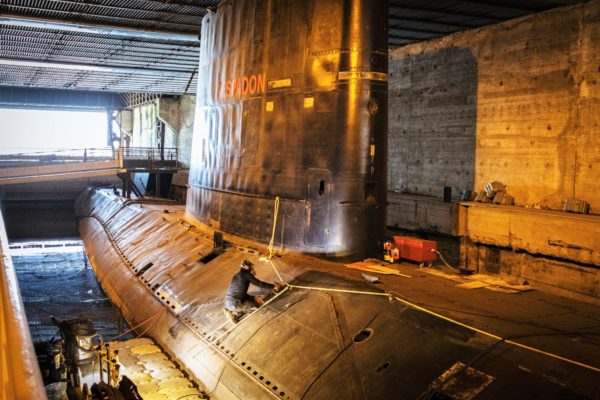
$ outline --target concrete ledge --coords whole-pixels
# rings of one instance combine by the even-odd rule
[[[468,237],[472,242],[527,251],[532,254],[538,254],[586,264],[600,265],[600,216],[565,213],[558,211],[540,210],[517,207],[502,206],[469,202],[460,204],[460,220],[459,235]]]
[[[458,207],[457,203],[444,203],[439,199],[430,197],[397,193],[388,191],[387,226],[408,230],[437,233],[456,236],[458,231]]]
[[[508,249],[473,243],[467,239],[461,244],[461,266],[477,273],[485,273],[498,276],[513,284],[526,284],[541,291],[593,304],[600,305],[600,269],[533,255],[523,252],[516,252]]]

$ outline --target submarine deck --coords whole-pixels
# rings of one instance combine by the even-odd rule
[[[517,292],[494,290],[487,287],[461,287],[460,275],[446,268],[442,269],[443,273],[436,274],[420,265],[408,262],[402,262],[388,266],[398,270],[402,275],[382,275],[370,272],[368,274],[377,276],[380,282],[374,285],[381,291],[397,293],[417,305],[462,323],[504,338],[519,338],[519,342],[555,354],[600,367],[600,307],[595,305],[532,289]],[[316,264],[314,258],[294,253],[282,255],[290,264],[300,266],[309,264],[311,268],[352,280],[363,280],[362,271],[345,268],[344,263],[320,259]],[[149,205],[143,206],[163,213],[166,208],[170,212],[163,215],[170,221],[181,221],[184,217],[184,210],[182,206]],[[256,243],[226,235],[225,238],[243,245],[249,243],[263,254],[267,252],[267,246],[256,246]],[[276,280],[277,276],[270,271],[270,267],[265,264],[261,270],[264,274],[268,274],[266,279]]]
[[[163,290],[179,293],[187,299],[203,297],[177,316],[186,326],[198,327],[198,335],[219,331],[226,323],[220,310],[224,289],[242,257],[255,261],[258,278],[274,282],[279,274],[294,286],[288,292],[285,305],[272,305],[254,320],[240,323],[246,331],[227,337],[231,328],[220,334],[215,346],[237,348],[235,358],[244,369],[249,360],[253,368],[267,370],[270,362],[280,367],[269,372],[279,376],[281,382],[293,372],[281,367],[280,358],[288,356],[292,348],[303,361],[311,356],[327,357],[303,347],[301,341],[295,343],[273,321],[286,312],[285,322],[313,332],[313,341],[325,340],[327,332],[341,333],[343,343],[347,342],[348,333],[367,322],[379,337],[368,347],[362,347],[354,354],[357,371],[355,375],[375,398],[390,398],[389,384],[401,378],[406,380],[404,398],[413,398],[422,392],[424,382],[432,383],[458,359],[504,382],[504,386],[482,397],[518,392],[520,397],[541,398],[550,393],[561,398],[597,398],[600,391],[600,311],[596,306],[533,290],[509,293],[466,285],[444,276],[433,275],[415,265],[404,263],[395,266],[404,276],[380,276],[381,284],[361,287],[378,294],[393,293],[395,300],[405,308],[386,309],[380,297],[358,294],[350,299],[339,297],[332,301],[334,319],[342,331],[330,331],[312,323],[306,313],[329,310],[316,299],[301,293],[308,286],[339,288],[339,282],[361,282],[361,271],[346,269],[343,264],[294,253],[283,254],[272,259],[277,271],[259,260],[268,247],[224,234],[232,245],[211,269],[211,262],[194,269],[179,267],[159,279],[156,270],[146,283],[177,277],[188,282],[176,282]],[[128,210],[132,219],[110,220],[121,211],[103,211],[110,221],[103,221],[104,231],[123,232],[123,227],[145,229],[139,239],[128,233],[111,239],[119,252],[126,255],[140,268],[149,260],[140,255],[144,251],[163,251],[160,261],[172,259],[174,264],[180,262],[185,252],[201,243],[206,249],[212,246],[211,229],[192,222],[185,216],[183,207],[159,204],[132,204],[124,207],[140,207],[137,211]],[[333,349],[333,361],[316,360],[304,374],[313,376],[302,383],[297,377],[288,381],[286,397],[324,398],[327,391],[318,381],[322,376],[331,382],[335,377],[328,375],[328,367],[318,372],[320,362],[330,365],[338,362]],[[204,348],[190,343],[185,354],[196,364],[200,357],[207,357],[207,368],[214,368],[216,398],[220,379],[234,376],[223,372],[226,367],[210,367],[216,356],[206,355]],[[157,324],[157,335],[168,335],[165,340],[176,347],[183,339],[176,338],[179,328],[173,316],[167,321]],[[280,346],[283,339],[289,353],[265,359],[262,354],[244,347],[250,341],[263,348]],[[375,386],[369,383],[365,374],[390,372],[394,363],[401,368]],[[86,246],[96,247],[98,223],[90,222]],[[212,284],[191,280],[201,272]],[[185,236],[186,246],[168,244],[168,240],[181,241]],[[111,279],[106,268],[99,277],[106,282]],[[303,310],[293,310],[294,304],[305,300]],[[189,235],[195,236],[197,244],[189,243]],[[494,379],[480,385],[480,391]],[[117,283],[111,293],[119,293]],[[366,353],[378,356],[373,361]],[[311,310],[312,305],[324,309]]]

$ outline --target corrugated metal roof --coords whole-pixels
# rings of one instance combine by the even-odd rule
[[[209,7],[216,6],[220,0],[3,0],[0,9],[0,86],[68,89],[177,94],[195,92],[195,85],[199,43],[193,38],[199,36],[201,19]],[[389,43],[391,47],[400,46],[498,22],[559,6],[581,2],[576,0],[472,1],[390,0],[389,23]]]
[[[2,14],[8,14],[91,23],[153,29],[157,30],[198,33],[202,16],[206,13],[207,7],[217,5],[220,0],[171,0],[167,1],[145,0],[6,0],[2,6]]]

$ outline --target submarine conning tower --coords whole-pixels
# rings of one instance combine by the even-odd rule
[[[372,254],[379,249],[385,233],[387,134],[387,68],[388,62],[387,1],[347,0],[313,0],[291,1],[236,0],[223,2],[215,12],[208,12],[202,24],[198,88],[187,206],[187,214],[221,231],[264,242],[270,241],[276,196],[280,199],[275,243],[291,250],[338,257],[356,257]]]

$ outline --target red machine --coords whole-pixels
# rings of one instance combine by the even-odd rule
[[[401,258],[421,263],[434,261],[438,255],[430,250],[437,250],[437,242],[433,241],[404,236],[394,236],[395,247],[399,249]]]

